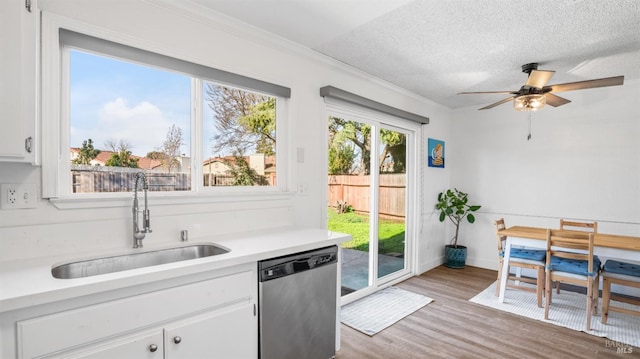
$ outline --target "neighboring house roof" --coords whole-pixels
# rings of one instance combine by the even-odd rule
[[[162,162],[161,161],[153,159],[131,155],[132,158],[138,159],[138,166],[142,169],[154,169],[162,166]],[[104,166],[111,156],[117,152],[102,150],[97,157],[91,161],[90,165],[99,165]],[[72,155],[71,158],[73,160],[78,156],[80,149],[78,148],[71,148],[70,150]]]
[[[205,166],[211,163],[217,162],[222,163],[228,163],[235,164],[236,160],[236,156],[227,156],[223,157],[212,157],[204,160],[203,163]],[[248,156],[244,156],[245,160],[249,160]]]
[[[162,162],[159,160],[131,155],[131,157],[138,159],[138,166],[142,169],[156,169],[162,167]],[[227,168],[228,164],[234,165],[236,162],[236,156],[226,156],[222,157],[214,157],[206,159],[202,162],[204,167],[214,163],[220,163],[226,166]],[[116,152],[104,150],[101,150],[97,157],[91,161],[91,165],[97,165],[104,166],[111,156]],[[264,156],[264,172],[274,173],[276,169],[275,165],[276,161],[276,156]],[[80,151],[80,148],[70,147],[71,157],[70,155],[71,160],[76,159]],[[247,163],[251,164],[251,156],[243,156]]]
[[[150,159],[146,157],[142,157],[132,156],[138,158],[138,165],[140,168],[147,169],[154,169],[162,166],[162,162],[158,160]]]
[[[216,162],[235,164],[236,162],[236,156],[226,156],[222,157],[212,157],[204,160],[203,165],[205,166],[211,163]],[[276,157],[274,156],[264,156],[264,163],[265,169],[271,167],[275,167]],[[243,156],[243,157],[247,163],[251,163],[251,156]]]

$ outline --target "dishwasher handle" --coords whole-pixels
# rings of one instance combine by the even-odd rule
[[[293,271],[294,273],[304,271],[312,268],[314,266],[311,262],[311,258],[306,258],[302,259],[299,259],[292,262],[291,262],[293,266]]]
[[[337,262],[337,253],[325,253],[321,254],[316,254],[301,258],[299,257],[289,261],[264,268],[261,268],[260,273],[260,281],[265,281],[274,279],[294,274]]]

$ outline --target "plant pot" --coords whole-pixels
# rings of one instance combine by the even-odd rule
[[[467,247],[459,245],[456,248],[452,245],[445,245],[445,266],[457,269],[464,268],[465,266],[467,254]]]

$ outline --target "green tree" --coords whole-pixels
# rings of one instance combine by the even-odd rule
[[[403,134],[395,131],[382,129],[381,132],[381,141],[384,145],[384,147],[379,160],[379,169],[382,173],[386,161],[391,161],[393,165],[392,171],[395,173],[402,173],[406,172],[406,136]]]
[[[369,125],[354,121],[349,121],[332,116],[329,120],[329,147],[334,149],[335,154],[339,154],[351,145],[353,152],[352,165],[349,173],[355,172],[362,175],[367,175],[370,173],[371,153],[371,126]],[[333,158],[343,160],[347,157],[343,154]],[[347,165],[335,165],[334,168],[345,168]],[[359,162],[357,165],[354,163],[357,159]],[[333,166],[330,163],[330,168]]]
[[[120,151],[112,153],[111,157],[105,162],[105,166],[122,167],[135,168],[139,168],[138,161],[139,159],[132,156],[131,152],[125,149],[121,149]]]
[[[88,165],[90,164],[91,160],[95,159],[101,151],[94,148],[92,139],[90,138],[87,140],[83,141],[82,146],[79,151],[78,157],[72,161],[73,164]]]
[[[162,160],[164,157],[164,153],[160,151],[151,151],[153,152],[148,152],[146,155],[147,158],[155,160]]]
[[[257,139],[257,145],[256,152],[265,154],[266,155],[275,155],[276,135],[275,137],[276,124],[275,117],[276,119],[275,98],[269,98],[265,101],[262,101],[250,106],[250,113],[239,118],[238,123],[244,127],[247,132],[254,134]]]
[[[235,186],[243,186],[266,185],[267,183],[266,179],[258,174],[253,168],[251,168],[242,154],[236,153],[235,158],[235,164],[228,160],[224,162],[230,167],[228,173],[234,178],[232,185]]]
[[[207,102],[214,114],[214,126],[217,134],[212,139],[212,153],[229,153],[233,151],[238,151],[245,153],[250,150],[267,155],[275,155],[276,141],[275,98],[228,87],[207,83],[205,89]]]
[[[330,117],[329,122],[329,174],[346,174],[357,173],[361,175],[370,175],[371,155],[371,126],[360,122],[350,121],[335,117]],[[392,172],[399,173],[406,172],[406,136],[396,131],[381,129],[380,134],[380,141],[384,145],[377,164],[380,172],[389,172],[385,168],[388,163],[392,164]]]
[[[347,144],[339,144],[341,145],[330,146],[329,151],[329,166],[328,170],[329,174],[334,175],[347,174],[351,173],[352,168],[355,156],[355,153],[352,147]]]

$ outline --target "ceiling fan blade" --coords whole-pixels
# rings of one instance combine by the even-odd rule
[[[539,70],[532,70],[525,84],[527,86],[537,88],[543,88],[555,73],[555,71]]]
[[[570,83],[552,85],[550,86],[545,86],[543,90],[545,92],[560,92],[577,90],[593,88],[602,87],[615,86],[622,85],[624,81],[624,76],[618,76],[614,77],[604,78],[599,79],[589,80]]]
[[[479,109],[479,110],[483,110],[490,109],[497,106],[510,101],[514,99],[517,96],[513,96],[506,98],[497,102],[484,107]]]
[[[551,93],[547,93],[545,94],[546,104],[547,104],[554,107],[557,107],[571,102],[571,101],[562,97],[555,95]]]
[[[516,94],[519,92],[515,91],[485,91],[481,92],[462,92],[458,93],[458,95],[465,94]]]

